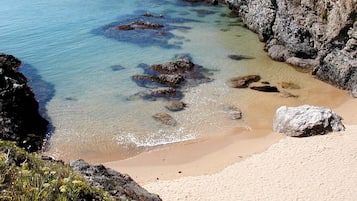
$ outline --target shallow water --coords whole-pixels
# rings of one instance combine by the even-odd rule
[[[53,128],[47,154],[59,158],[67,160],[78,158],[101,161],[110,158],[120,159],[129,157],[155,146],[225,133],[237,128],[251,129],[257,127],[270,127],[271,120],[257,120],[257,115],[250,115],[248,111],[252,111],[256,108],[269,108],[267,112],[271,116],[276,104],[299,104],[309,102],[311,93],[320,93],[322,87],[324,95],[334,97],[341,92],[313,78],[308,74],[299,73],[285,64],[271,61],[263,50],[263,44],[259,42],[255,34],[239,25],[238,19],[225,17],[220,14],[231,12],[225,7],[190,6],[174,0],[161,1],[149,0],[100,0],[92,1],[76,0],[50,1],[36,0],[29,2],[15,0],[1,4],[0,17],[5,20],[0,21],[0,37],[1,51],[14,55],[23,61],[24,65],[22,71],[28,76],[36,94],[51,121]],[[176,55],[185,53],[191,56],[194,62],[210,70],[214,81],[184,90],[186,96],[182,99],[188,106],[184,111],[173,113],[164,108],[166,101],[128,100],[131,95],[146,89],[136,85],[130,78],[136,74],[143,74],[143,69],[137,67],[140,63],[155,64],[171,61]],[[169,37],[154,40],[150,37],[138,40],[139,35],[131,39],[130,35],[109,37],[102,27],[133,20],[145,13],[164,16]],[[226,83],[229,78],[248,74],[260,74],[263,79],[277,85],[284,80],[298,83],[303,89],[292,91],[301,96],[297,99],[282,98],[277,94],[265,94],[246,89],[242,90],[229,88]],[[179,123],[175,127],[163,125],[153,119],[152,115],[159,112],[169,112]],[[241,108],[244,115],[242,120],[231,120],[226,106],[235,106]],[[236,61],[227,57],[231,54],[244,55],[247,59]]]

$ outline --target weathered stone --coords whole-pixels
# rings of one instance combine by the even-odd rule
[[[158,195],[150,193],[146,190],[137,184],[130,176],[126,174],[122,174],[112,169],[106,167],[102,165],[91,165],[83,160],[78,160],[70,162],[70,166],[77,172],[83,175],[88,181],[91,185],[102,189],[106,191],[116,200],[126,200],[149,201],[161,201],[161,199]]]
[[[183,110],[186,106],[186,103],[185,103],[181,101],[170,101],[169,103],[165,105],[166,108],[171,111],[179,111]]]
[[[351,90],[353,85],[357,84],[356,68],[357,56],[357,24],[356,20],[357,12],[357,4],[355,0],[337,1],[313,1],[309,0],[303,1],[277,0],[275,1],[267,0],[225,0],[230,8],[238,13],[248,28],[256,32],[261,40],[266,42],[266,49],[271,57],[276,60],[286,62],[304,69],[314,69],[314,73],[316,77],[344,89]]]
[[[261,79],[259,75],[246,75],[248,76],[244,76],[232,78],[228,81],[228,85],[233,88],[246,88],[253,82],[257,82]]]
[[[177,123],[175,119],[170,115],[166,113],[158,113],[154,115],[153,114],[153,118],[158,121],[159,121],[164,124],[167,125],[172,126],[176,126]]]
[[[274,132],[283,133],[289,136],[298,137],[303,137],[315,135],[321,135],[330,132],[343,131],[345,128],[341,121],[342,118],[330,109],[326,108],[307,105],[296,107],[291,107],[283,106],[279,108],[276,112],[273,123],[273,128]]]
[[[253,86],[249,88],[251,89],[263,92],[278,92],[280,91],[276,88],[278,87],[273,86],[269,86],[265,85],[266,86]]]
[[[0,54],[0,138],[7,140],[15,141],[20,146],[29,151],[36,151],[42,148],[44,138],[46,137],[48,121],[39,115],[39,104],[35,98],[31,89],[27,84],[27,79],[23,74],[17,71],[21,64],[19,60],[10,55]]]

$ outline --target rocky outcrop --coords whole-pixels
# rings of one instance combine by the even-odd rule
[[[190,57],[186,55],[178,55],[176,61],[171,61],[161,64],[157,64],[149,65],[143,64],[139,65],[144,69],[144,75],[136,75],[132,76],[132,80],[139,86],[149,88],[152,90],[147,90],[133,95],[128,99],[135,99],[135,97],[139,98],[141,97],[147,100],[156,100],[156,98],[175,99],[180,99],[184,96],[180,89],[196,86],[200,84],[212,81],[213,80],[207,76],[209,75],[208,70],[199,65],[192,62]]]
[[[273,123],[273,128],[274,132],[283,133],[289,136],[298,137],[302,137],[325,134],[329,132],[343,131],[345,128],[341,121],[342,118],[330,109],[322,107],[311,106],[307,105],[296,107],[291,107],[283,106],[277,109],[275,117]]]
[[[330,0],[322,1],[302,0],[304,1],[288,0],[225,0],[230,8],[237,11],[248,28],[256,32],[259,36],[260,40],[266,42],[266,50],[273,59],[280,61],[285,61],[296,66],[304,68],[310,68],[318,78],[344,89],[352,90],[353,86],[357,85],[357,47],[356,43],[357,15],[357,0],[334,1]]]
[[[149,201],[161,201],[161,199],[158,195],[149,193],[149,192],[137,184],[130,176],[126,174],[122,174],[113,170],[102,165],[91,165],[82,160],[71,161],[70,165],[73,169],[81,174],[88,180],[90,184],[94,186],[102,189],[106,191],[116,200],[126,200]]]
[[[34,94],[31,89],[27,84],[27,79],[23,74],[17,71],[21,64],[19,60],[10,55],[0,54],[0,138],[7,140],[14,141],[20,146],[29,151],[36,151],[41,149],[47,130],[48,121],[39,115],[39,105],[34,96]]]

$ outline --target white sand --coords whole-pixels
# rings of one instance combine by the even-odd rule
[[[146,184],[144,188],[151,192],[159,194],[164,201],[183,200],[202,200],[206,201],[213,200],[235,201],[240,200],[282,200],[286,201],[293,200],[332,200],[357,201],[357,125],[346,126],[346,132],[334,133],[322,136],[318,136],[306,138],[292,138],[288,137],[273,145],[265,152],[255,155],[228,167],[216,174],[205,176],[184,177],[179,179],[167,181],[160,181],[153,183]],[[219,159],[215,162],[219,163]]]

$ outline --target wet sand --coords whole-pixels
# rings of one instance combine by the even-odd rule
[[[272,122],[276,109],[282,105],[286,105],[295,106],[305,104],[317,105],[331,108],[344,118],[344,123],[348,125],[357,124],[357,114],[351,108],[357,108],[357,99],[352,99],[346,91],[336,89],[322,82],[328,92],[325,98],[319,93],[313,94],[314,89],[300,92],[309,95],[307,99],[303,94],[302,98],[296,100],[283,98],[276,94],[261,94],[262,99],[252,102],[246,101],[242,111],[251,111],[245,114],[244,119],[245,123],[250,126],[245,128],[239,127],[232,129],[224,134],[196,140],[158,147],[154,150],[140,154],[132,158],[104,163],[107,166],[123,173],[127,173],[141,184],[146,184],[152,182],[157,182],[163,180],[170,180],[188,176],[209,175],[214,174],[233,164],[246,159],[254,155],[265,151],[272,145],[287,137],[282,134],[272,133]]]

